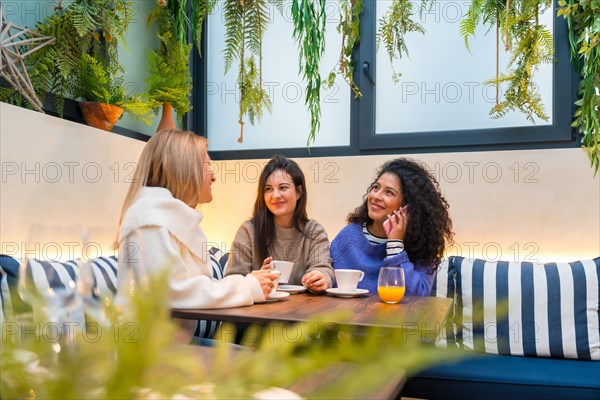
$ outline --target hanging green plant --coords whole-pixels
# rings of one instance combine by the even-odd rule
[[[362,97],[360,89],[353,79],[355,59],[354,61],[353,56],[354,49],[358,44],[360,40],[360,18],[363,8],[363,0],[340,0],[340,21],[337,26],[337,30],[342,36],[342,47],[338,62],[334,70],[330,72],[327,82],[327,87],[332,87],[335,81],[336,75],[340,74],[350,87],[356,98]]]
[[[225,74],[229,71],[235,60],[239,62],[239,69],[237,83],[240,95],[239,108],[239,115],[240,135],[237,141],[242,144],[243,140],[244,115],[248,115],[250,121],[253,125],[256,117],[260,122],[264,108],[271,112],[271,103],[267,91],[263,88],[262,69],[262,41],[269,22],[268,1],[264,0],[225,0],[223,7],[226,32],[224,56],[225,66]]]
[[[487,82],[494,84],[496,91],[496,101],[494,107],[490,110],[490,115],[496,118],[504,116],[508,111],[519,110],[533,123],[535,116],[544,120],[548,120],[539,94],[536,89],[534,82],[534,75],[541,63],[550,63],[554,61],[554,48],[552,34],[545,26],[539,23],[539,16],[552,6],[552,0],[507,0],[506,2],[495,0],[474,0],[471,4],[466,16],[460,23],[460,32],[468,49],[468,40],[470,36],[474,36],[476,27],[481,24],[495,29],[496,35],[496,77]],[[500,72],[499,57],[501,42],[503,42],[505,51],[512,53],[508,65],[509,72],[505,74]],[[502,99],[500,95],[500,86],[504,83],[509,84]]]
[[[297,0],[293,0],[291,10],[294,28],[293,37],[297,40],[299,49],[299,70],[306,82],[306,89],[305,102],[311,115],[310,129],[307,141],[307,146],[316,140],[316,134],[320,128],[321,105],[320,101],[321,79],[319,68],[320,66],[320,61],[325,49],[326,15],[326,0],[311,1]]]
[[[167,7],[158,4],[148,17],[148,24],[156,23],[158,27],[157,35],[160,42],[159,48],[151,52],[148,57],[149,73],[145,81],[148,87],[148,97],[156,103],[155,111],[157,114],[161,104],[168,103],[172,105],[178,116],[182,116],[191,109],[189,98],[192,87],[192,80],[189,69],[189,54],[193,45],[179,42],[176,38],[176,25],[171,13]]]
[[[187,44],[188,28],[191,33],[193,42],[196,46],[200,55],[201,49],[202,28],[205,19],[214,8],[217,0],[157,0],[158,7],[167,7],[172,18],[173,24],[173,29],[172,33],[175,35],[175,39],[182,45]],[[191,13],[188,17],[188,6]]]
[[[410,32],[417,32],[423,34],[425,30],[422,25],[412,19],[416,13],[415,6],[410,0],[393,0],[392,4],[387,12],[379,21],[379,25],[377,35],[377,47],[383,43],[389,58],[393,70],[392,79],[397,83],[401,75],[394,68],[393,63],[395,59],[402,59],[403,53],[408,57],[408,49],[405,39],[405,35]],[[434,0],[421,0],[419,8],[419,16],[427,7],[427,3]]]
[[[568,21],[569,39],[571,51],[571,59],[580,72],[581,79],[579,83],[578,94],[579,98],[575,104],[578,106],[572,126],[577,128],[582,135],[582,146],[587,150],[595,176],[600,166],[600,49],[600,0],[559,0],[558,16],[562,16]]]

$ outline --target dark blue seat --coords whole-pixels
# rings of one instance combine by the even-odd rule
[[[488,400],[499,399],[525,399],[529,400],[540,399],[582,400],[589,399],[600,400],[600,362],[594,361],[508,356],[477,354],[453,363],[441,364],[421,372],[408,380],[402,391],[402,396],[423,398],[433,400],[437,399],[452,400],[484,399]]]

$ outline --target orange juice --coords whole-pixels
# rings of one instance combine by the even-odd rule
[[[400,302],[404,295],[405,291],[405,287],[395,286],[378,286],[378,293],[382,301],[386,303],[396,303]]]

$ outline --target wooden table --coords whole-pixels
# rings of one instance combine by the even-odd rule
[[[444,323],[452,305],[452,300],[448,298],[407,296],[398,304],[384,304],[377,295],[371,294],[365,296],[352,298],[340,298],[327,295],[295,294],[280,301],[255,304],[251,306],[225,309],[215,309],[191,310],[175,309],[171,311],[174,318],[193,319],[208,319],[232,322],[263,324],[270,324],[276,322],[283,322],[290,323],[307,321],[324,314],[329,317],[329,322],[355,326],[372,327],[400,328],[414,331],[418,330],[426,335],[425,339],[434,340]]]
[[[315,399],[319,399],[322,397],[315,397],[314,391],[347,374],[353,374],[355,366],[350,363],[341,363],[316,372],[313,374],[309,375],[284,388],[300,395],[304,398],[310,397]],[[406,379],[404,371],[398,371],[397,373],[389,374],[383,383],[372,388],[367,395],[345,397],[344,400],[357,400],[366,398],[375,400],[378,399],[398,399]],[[213,365],[216,355],[215,347],[195,346],[190,346],[190,351],[198,355],[200,363],[208,367]],[[221,363],[230,364],[239,364],[243,357],[253,356],[255,350],[247,349],[236,351],[228,353],[229,358],[225,361],[221,360]]]
[[[315,320],[316,317],[325,316],[327,324],[331,323],[361,327],[381,327],[395,329],[400,328],[421,336],[412,338],[430,341],[435,340],[451,308],[452,300],[447,298],[406,296],[400,304],[385,304],[374,294],[353,298],[340,298],[327,295],[316,295],[305,293],[292,295],[280,301],[261,303],[250,306],[225,309],[184,310],[180,309],[172,310],[172,317],[187,319],[207,319],[274,326],[272,324],[281,323],[288,324]],[[376,399],[397,399],[405,382],[405,375],[402,369],[386,377],[385,384],[377,387],[368,397]],[[329,381],[335,376],[351,371],[354,366],[350,363],[322,374],[318,373],[307,380],[303,380],[288,388],[304,396],[306,388],[321,386],[322,382]],[[212,350],[202,350],[209,356],[204,361],[210,363]]]

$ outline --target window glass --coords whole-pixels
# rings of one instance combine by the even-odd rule
[[[305,84],[298,72],[298,46],[292,37],[293,29],[290,1],[283,1],[283,15],[270,3],[269,14],[272,19],[263,38],[263,81],[272,103],[272,113],[265,111],[261,120],[252,125],[248,117],[244,116],[243,144],[236,141],[240,135],[239,112],[239,94],[237,90],[238,61],[233,63],[228,73],[224,75],[225,21],[223,15],[223,2],[218,2],[214,12],[208,19],[207,36],[207,55],[205,59],[207,67],[207,133],[210,151],[229,150],[268,149],[305,147],[310,128],[310,114],[305,105]],[[334,87],[321,90],[321,127],[311,147],[334,146],[348,146],[350,125],[350,91],[348,85],[339,77]],[[327,26],[326,49],[321,61],[321,74],[325,78],[336,64],[341,50],[341,37],[336,28],[339,18],[337,0],[327,2]]]
[[[496,97],[495,85],[485,82],[495,77],[496,65],[496,33],[494,28],[486,34],[487,28],[479,27],[469,41],[470,52],[466,47],[459,31],[459,25],[470,6],[471,0],[435,1],[429,10],[425,10],[419,15],[420,0],[413,3],[415,12],[414,19],[424,27],[426,34],[410,33],[405,36],[410,56],[394,61],[393,70],[384,46],[380,45],[376,58],[375,130],[377,134],[463,130],[527,126],[552,125],[553,64],[542,64],[535,74],[535,80],[546,114],[550,117],[548,121],[536,118],[533,125],[521,111],[511,111],[501,118],[492,118],[489,113],[495,103]],[[379,0],[375,2],[377,21],[387,12],[391,4],[391,0]],[[501,42],[499,69],[506,74],[510,54],[505,51]],[[539,19],[551,32],[553,28],[553,12],[551,8]],[[396,84],[391,77],[394,71],[402,74]],[[507,87],[502,85],[500,92]]]

